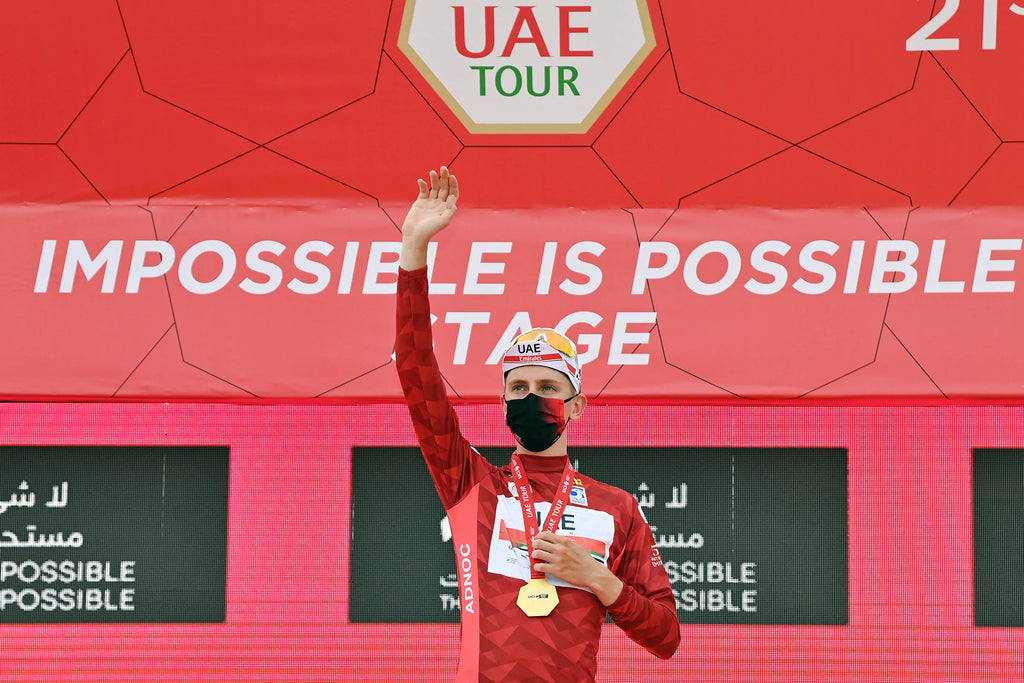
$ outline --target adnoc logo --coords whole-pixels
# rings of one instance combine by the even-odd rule
[[[426,0],[407,0],[398,46],[471,133],[585,133],[656,45],[646,0],[603,0],[592,2],[537,2],[528,5],[521,0],[492,0],[485,2]]]

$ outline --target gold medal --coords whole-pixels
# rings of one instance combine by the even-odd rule
[[[527,584],[520,589],[517,603],[521,610],[529,617],[543,617],[551,613],[558,603],[556,588],[548,582],[546,578],[532,578]]]
[[[527,584],[520,589],[517,604],[528,617],[543,617],[549,615],[558,604],[557,592],[540,571],[531,570],[531,577]],[[510,465],[518,494],[519,501],[523,514],[523,520],[526,533],[527,557],[531,563],[534,550],[533,540],[540,530],[538,526],[538,517],[534,508],[528,478],[517,455],[513,454]],[[555,531],[568,502],[574,470],[566,458],[560,487],[556,490],[557,494],[551,505],[548,516],[544,521],[544,531],[549,532]]]

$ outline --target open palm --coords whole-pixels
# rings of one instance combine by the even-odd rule
[[[429,175],[429,184],[422,179],[418,179],[419,195],[410,208],[402,227],[403,236],[420,240],[429,240],[448,225],[456,213],[459,190],[455,176],[450,174],[447,168],[442,166],[439,171],[431,171]]]

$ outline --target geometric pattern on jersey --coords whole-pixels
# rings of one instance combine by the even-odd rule
[[[559,590],[559,604],[548,617],[530,618],[515,604],[526,575],[508,576],[509,567],[489,567],[489,561],[505,562],[523,528],[521,510],[513,495],[511,468],[494,466],[478,453],[462,435],[433,351],[426,268],[411,272],[399,269],[396,326],[396,366],[420,447],[437,491],[450,519],[460,584],[460,616],[463,623],[457,681],[593,681],[596,669],[596,655],[603,623],[607,613],[630,638],[660,658],[670,657],[679,645],[679,624],[670,582],[655,548],[653,536],[635,499],[626,492],[577,472],[577,503],[566,511],[578,510],[586,530],[579,543],[625,583],[620,597],[607,608],[589,591],[567,586]],[[519,454],[539,507],[549,508],[567,459]]]

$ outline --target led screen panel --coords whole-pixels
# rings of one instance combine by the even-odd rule
[[[168,550],[133,542],[133,535],[155,534],[155,473],[137,464],[159,452],[190,454],[199,458],[167,492],[175,543],[172,595],[187,593],[210,614],[187,608],[177,618],[147,623],[111,612],[104,624],[81,620],[0,623],[0,681],[226,680],[243,672],[250,681],[363,680],[452,680],[459,631],[443,601],[456,564],[443,535],[444,512],[426,481],[416,481],[416,441],[406,409],[400,405],[59,404],[6,403],[1,406],[0,541],[28,540],[27,526],[55,541],[81,532],[83,547],[104,537],[130,543],[110,558],[134,560],[138,585],[161,577],[144,562]],[[673,680],[822,681],[1018,680],[1024,635],[1014,621],[985,618],[991,596],[1021,583],[1019,574],[992,574],[985,566],[990,541],[1012,533],[1013,500],[997,497],[1015,478],[1020,458],[978,466],[986,448],[1017,455],[1024,446],[1024,409],[1013,407],[801,407],[592,405],[570,431],[571,453],[581,469],[633,492],[656,531],[680,610],[682,645],[671,661],[655,660],[609,623],[603,629],[598,675],[609,681]],[[507,460],[512,445],[495,404],[458,406],[461,429],[496,462]],[[129,455],[104,473],[93,468],[44,472],[11,456],[38,448],[74,463],[90,449]],[[386,517],[365,519],[364,510],[390,502],[423,525],[422,533]],[[205,574],[177,575],[191,557],[222,557],[223,565]],[[123,517],[101,534],[86,514],[105,505]],[[76,548],[2,548],[0,564],[27,552],[73,552]],[[732,608],[709,609],[711,590],[732,590]],[[98,477],[107,484],[87,507],[85,477]],[[1,574],[0,591],[25,590],[16,576]],[[421,614],[386,612],[387,604],[429,609]],[[35,493],[34,507],[13,505],[28,493]],[[413,578],[420,565],[430,565],[422,580]],[[135,606],[151,603],[139,593]]]

